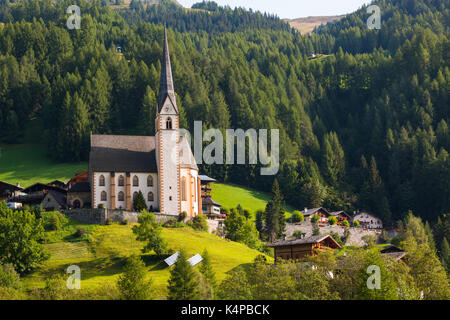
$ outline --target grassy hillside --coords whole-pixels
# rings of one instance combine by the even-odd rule
[[[223,206],[227,208],[231,208],[236,207],[239,203],[244,208],[250,210],[253,214],[258,210],[264,210],[268,201],[270,200],[270,194],[252,189],[239,186],[231,184],[226,184],[216,183],[212,185],[212,198]],[[287,206],[286,209],[288,214],[291,214],[295,209],[291,206]]]
[[[346,16],[344,15],[340,16],[323,16],[309,17],[293,19],[288,19],[284,20],[287,21],[291,26],[292,27],[298,30],[303,34],[313,33],[312,32],[315,28],[323,24],[326,24],[330,22],[337,21]]]
[[[87,163],[56,163],[48,159],[45,155],[45,147],[40,145],[14,145],[12,146],[0,146],[0,180],[15,184],[20,182],[21,186],[26,187],[38,182],[48,183],[56,179],[64,181],[68,180],[76,174],[85,171],[88,167]]]
[[[24,278],[24,286],[28,289],[44,286],[44,279],[59,274],[64,275],[66,268],[71,265],[77,265],[81,268],[82,288],[95,288],[109,283],[114,284],[121,272],[126,257],[134,253],[139,253],[143,243],[137,242],[131,230],[132,226],[112,225],[108,226],[95,226],[89,241],[73,242],[61,241],[44,245],[51,252],[51,259],[38,271]],[[252,262],[259,252],[241,244],[222,239],[217,236],[203,232],[196,231],[187,227],[176,229],[163,229],[163,236],[167,241],[170,248],[177,251],[182,247],[186,249],[189,256],[202,252],[205,248],[209,251],[214,269],[219,281],[223,280],[229,271],[239,266]],[[153,280],[159,299],[165,299],[167,292],[166,286],[170,275],[169,269],[162,260],[157,259],[155,255],[144,255],[143,259],[146,263],[149,277]]]

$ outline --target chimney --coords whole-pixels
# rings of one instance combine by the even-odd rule
[[[306,214],[307,210],[308,212],[308,208],[305,207],[304,209]]]

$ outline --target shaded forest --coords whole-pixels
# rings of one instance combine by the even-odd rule
[[[135,4],[130,10],[113,10],[101,1],[77,1],[82,11],[81,30],[67,30],[65,9],[75,1],[28,0],[12,3],[7,0],[0,0],[0,139],[5,143],[20,143],[32,119],[39,120],[49,155],[60,161],[87,160],[90,133],[104,133],[153,135],[156,100],[162,51],[163,23],[168,25],[174,77],[183,127],[193,129],[193,121],[202,120],[206,128],[280,128],[280,148],[281,168],[277,177],[285,199],[297,208],[324,206],[332,210],[343,209],[347,210],[366,209],[378,214],[388,224],[404,217],[409,211],[433,222],[450,208],[450,197],[449,68],[449,0],[391,0],[375,1],[382,10],[382,30],[369,30],[365,23],[369,16],[364,8],[338,22],[319,28],[313,35],[303,36],[278,18],[248,11],[198,4],[195,12],[167,3],[146,7]],[[260,176],[258,165],[213,166],[202,166],[201,170],[220,180],[270,190],[274,178]],[[319,59],[308,59],[311,52],[325,54]],[[117,53],[116,46],[122,47],[122,53]]]

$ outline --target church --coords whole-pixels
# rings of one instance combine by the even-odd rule
[[[198,168],[188,141],[184,137],[180,137],[179,128],[179,113],[174,88],[167,35],[166,29],[164,35],[164,44],[159,93],[157,100],[155,127],[155,136],[96,135],[91,135],[91,146],[89,158],[89,179],[91,187],[91,199],[93,208],[103,207],[109,209],[133,210],[133,200],[141,191],[146,201],[147,207],[150,211],[176,216],[185,211],[190,218],[202,213],[201,179],[198,174]]]

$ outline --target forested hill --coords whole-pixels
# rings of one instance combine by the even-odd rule
[[[206,128],[280,128],[281,168],[277,177],[286,200],[298,208],[324,206],[332,210],[343,209],[347,210],[366,209],[375,212],[388,224],[404,216],[409,210],[431,221],[450,209],[450,173],[449,92],[450,68],[448,30],[448,0],[413,1],[428,14],[418,14],[412,30],[410,24],[388,24],[389,16],[384,16],[382,29],[369,31],[360,26],[366,36],[376,38],[385,33],[407,35],[398,39],[397,48],[353,49],[358,45],[357,36],[337,49],[336,45],[343,33],[351,31],[350,21],[367,20],[360,11],[337,23],[342,32],[330,26],[316,34],[304,36],[290,30],[254,26],[211,32],[201,19],[184,20],[186,30],[169,21],[169,39],[182,126],[192,129],[194,120],[202,120]],[[0,16],[6,23],[0,27],[0,140],[7,143],[20,143],[30,124],[39,125],[50,156],[61,161],[85,160],[88,156],[89,132],[127,134],[153,135],[162,46],[163,26],[146,21],[142,17],[130,24],[116,11],[98,1],[79,1],[82,13],[82,29],[67,30],[65,9],[74,1],[29,0],[10,5],[3,0],[0,9]],[[258,166],[201,166],[203,171],[218,179],[269,190],[274,177],[261,177]],[[384,1],[401,22],[411,18],[407,10],[409,1]],[[309,53],[336,53],[309,60]],[[231,15],[223,15],[226,25],[235,25]],[[162,4],[170,12],[178,10]],[[119,45],[123,53],[115,51]],[[442,26],[435,30],[430,25]]]
[[[230,7],[224,7],[218,6],[215,2],[205,1],[193,5],[192,9],[186,9],[170,1],[163,0],[157,5],[144,6],[141,1],[133,0],[130,6],[131,10],[121,10],[120,13],[129,24],[138,24],[142,22],[149,22],[157,24],[165,24],[169,27],[181,32],[190,31],[205,31],[209,33],[228,32],[242,31],[249,29],[265,29],[289,31],[291,26],[276,16],[264,13],[248,11],[242,8],[231,9]]]

